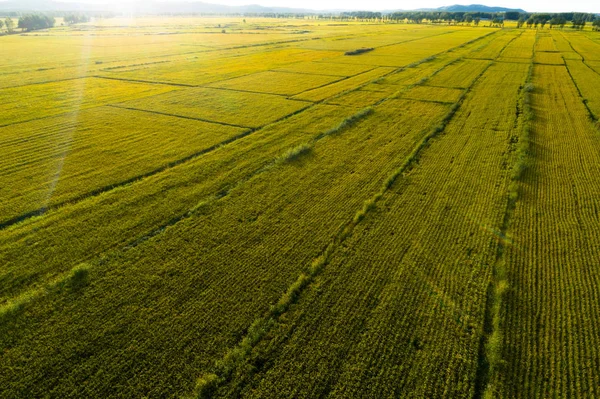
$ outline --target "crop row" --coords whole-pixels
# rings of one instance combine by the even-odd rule
[[[164,64],[158,64],[144,67],[104,70],[102,75],[124,79],[137,79],[147,81],[195,85],[200,85],[225,80],[271,69],[278,68],[298,62],[314,61],[334,57],[340,53],[329,51],[314,51],[303,49],[285,47],[257,50],[250,52],[245,49],[220,51],[215,53],[199,53],[187,59]]]
[[[94,257],[118,245],[124,245],[181,217],[201,201],[224,192],[258,171],[287,148],[292,148],[356,111],[338,107],[324,107],[318,106],[284,121],[260,130],[250,137],[206,155],[185,165],[181,165],[144,181],[54,212],[48,213],[44,218],[26,223],[3,233],[0,237],[3,249],[3,261],[7,266],[3,277],[5,301],[12,296],[25,295],[26,289],[53,275],[59,275],[80,262]],[[417,67],[410,70],[413,79],[421,79],[431,71],[426,64],[424,69]],[[83,231],[94,230],[94,241],[89,240]],[[24,255],[24,246],[35,248]],[[414,75],[415,70],[422,74],[421,78]]]
[[[94,78],[86,78],[15,88],[0,89],[0,101],[3,105],[3,111],[0,117],[0,127],[29,120],[65,113],[78,112],[84,109],[107,104],[113,102],[151,96],[173,90],[173,87],[158,85],[152,85]]]
[[[337,248],[325,270],[299,300],[254,349],[243,371],[219,391],[220,396],[265,397],[289,396],[306,397],[405,397],[472,396],[474,392],[487,291],[499,238],[495,230],[502,222],[506,205],[510,171],[506,166],[511,160],[511,138],[519,128],[515,93],[524,82],[528,66],[498,64],[490,67],[473,89],[439,138],[433,140],[409,174],[399,179],[366,216],[350,238]],[[501,87],[499,96],[490,95]],[[393,106],[388,101],[381,106]]]
[[[77,392],[83,395],[110,395],[113,389],[128,395],[171,395],[190,391],[199,371],[209,368],[213,360],[234,343],[253,319],[266,310],[312,258],[316,256],[368,197],[377,191],[389,173],[401,163],[413,146],[429,128],[422,118],[433,124],[446,112],[447,106],[394,100],[394,106],[376,109],[370,116],[341,133],[324,137],[305,155],[255,176],[220,199],[201,205],[196,214],[167,229],[161,234],[112,259],[94,265],[89,271],[89,281],[83,289],[53,292],[28,306],[26,316],[17,314],[2,326],[2,361],[9,371],[2,376],[3,396],[49,392],[54,395]],[[29,377],[23,378],[14,368],[25,353],[32,356]],[[60,377],[66,371],[69,380]]]
[[[597,72],[585,63],[581,61],[573,60],[567,60],[566,63],[568,70],[572,77],[588,107],[596,119],[600,118],[600,90],[597,89],[600,87],[600,73]]]
[[[260,127],[307,107],[310,103],[299,101],[293,101],[277,95],[244,92],[211,88],[188,88],[147,98],[119,103],[115,106],[147,111],[203,120],[213,122],[253,128]]]
[[[0,150],[4,155],[0,162],[0,224],[38,210],[62,204],[101,189],[148,173],[243,134],[249,130],[234,127],[107,107],[101,107],[1,128]]]
[[[597,397],[600,393],[598,322],[600,318],[597,258],[600,241],[599,220],[597,212],[600,189],[597,183],[600,161],[600,149],[595,131],[566,68],[538,65],[534,67],[532,105],[536,116],[533,123],[531,161],[524,175],[522,200],[517,204],[510,233],[511,245],[506,247],[508,276],[510,284],[503,311],[505,319],[503,350],[504,368],[502,372],[503,389],[498,393],[505,397]]]
[[[533,50],[536,39],[536,33],[534,32],[526,31],[508,45],[506,49],[503,51],[499,61],[520,62],[529,64],[533,55]]]

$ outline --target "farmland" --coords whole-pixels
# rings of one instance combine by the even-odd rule
[[[125,397],[303,398],[472,397],[477,398],[600,397],[600,227],[600,33],[565,29],[529,29],[288,19],[171,17],[125,21],[116,18],[0,38],[6,53],[24,55],[5,58],[0,70],[0,397]]]

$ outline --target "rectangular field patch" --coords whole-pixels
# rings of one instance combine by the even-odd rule
[[[416,86],[399,95],[400,98],[447,103],[454,103],[458,101],[460,97],[464,92],[464,90],[451,88],[424,86]]]
[[[0,128],[0,172],[0,223],[47,206],[63,203],[164,167],[243,133],[248,130],[234,127],[112,107],[100,107]]]
[[[88,108],[133,99],[151,96],[175,90],[175,88],[169,86],[96,78],[83,78],[57,82],[10,88],[0,90],[0,101],[3,105],[3,110],[0,116],[0,126],[70,112],[75,112]]]
[[[314,74],[327,75],[333,76],[348,77],[365,72],[374,68],[373,66],[357,65],[337,63],[333,63],[322,61],[315,62],[299,62],[274,70],[277,71],[290,72]]]
[[[274,121],[307,107],[307,103],[298,101],[288,100],[280,96],[256,93],[250,93],[214,88],[191,88],[171,93],[168,93],[150,98],[123,103],[119,106],[203,120],[211,122],[254,128],[259,127]]]
[[[440,72],[427,81],[427,85],[437,86],[463,88],[469,87],[488,65],[490,61],[480,60],[468,60],[468,59],[448,66]]]
[[[390,96],[391,95],[385,92],[364,90],[356,90],[342,95],[338,97],[335,97],[327,102],[327,104],[331,104],[354,107],[360,108],[374,105],[376,103],[381,100]]]
[[[552,65],[564,65],[564,59],[560,53],[542,52],[537,52],[534,57],[534,63]]]
[[[321,101],[335,95],[358,87],[363,84],[367,83],[393,71],[393,68],[379,68],[329,85],[302,93],[294,97],[296,99],[312,101]]]
[[[265,71],[245,76],[211,84],[209,87],[214,87],[231,89],[243,91],[258,92],[270,94],[293,95],[340,80],[342,77],[286,72]]]

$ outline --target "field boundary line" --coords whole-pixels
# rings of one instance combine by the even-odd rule
[[[318,73],[302,72],[291,71],[274,69],[269,69],[268,72],[283,73],[295,74],[304,75],[321,76],[325,77],[338,78],[341,80],[352,77],[358,75],[335,75]],[[366,71],[361,72],[358,74],[360,74],[371,71],[377,68],[378,67],[374,67]],[[347,64],[337,64],[340,65],[349,65]],[[289,65],[293,65],[295,64],[291,64]],[[331,82],[334,83],[336,82]]]
[[[224,81],[231,80],[231,79],[226,79],[226,80],[208,83],[208,85],[197,86],[197,88],[209,89],[216,90],[236,92],[243,93],[258,94],[275,96],[291,100],[290,96],[293,96],[297,94],[283,94],[268,92],[264,92],[248,90],[233,88],[225,87],[207,86],[215,83],[219,83]],[[232,79],[241,78],[242,77],[251,76],[252,74],[248,75],[245,75],[233,78]],[[304,102],[309,102],[305,100],[301,100]]]
[[[165,116],[173,117],[183,119],[192,120],[214,124],[231,127],[246,129],[257,129],[257,127],[244,126],[222,122],[214,121],[206,119],[181,115],[174,114],[151,110],[147,110],[139,108],[123,106],[123,102],[119,103],[107,104],[106,106],[114,108],[124,109],[128,110],[141,112],[155,114]]]
[[[45,84],[56,83],[74,80],[89,78],[94,76],[89,76],[85,75],[87,76],[81,76],[77,77],[67,78],[55,80],[39,82],[33,82],[21,85],[4,87],[0,87],[0,91],[5,90],[17,88],[21,88],[25,87],[30,86]]]
[[[94,74],[88,77],[93,77],[101,79],[113,80],[130,82],[137,83],[141,83],[159,85],[174,86],[183,87],[187,87],[191,88],[198,87],[198,85],[194,85],[182,83],[172,83],[168,82],[152,81],[137,79],[130,79],[114,77]]]

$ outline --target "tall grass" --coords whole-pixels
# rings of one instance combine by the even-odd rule
[[[291,162],[308,153],[312,150],[312,145],[309,143],[303,143],[294,147],[289,149],[282,154],[276,158],[275,162],[279,164]]]

